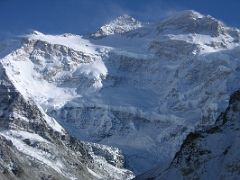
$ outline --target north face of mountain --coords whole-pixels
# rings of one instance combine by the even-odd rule
[[[111,24],[112,29],[99,38],[85,37],[71,34],[55,35],[48,35],[36,31],[7,43],[1,43],[1,64],[8,80],[30,107],[37,109],[36,113],[31,111],[26,114],[25,105],[19,104],[17,108],[9,110],[12,114],[19,114],[18,118],[32,119],[37,122],[46,122],[44,125],[60,133],[71,135],[76,142],[82,146],[87,155],[80,158],[86,158],[87,163],[80,166],[86,169],[86,177],[94,175],[94,178],[127,179],[134,176],[127,168],[137,175],[159,166],[157,173],[169,167],[175,156],[190,133],[203,130],[208,127],[214,125],[220,114],[225,111],[229,104],[229,96],[239,88],[240,76],[240,33],[238,29],[229,27],[213,17],[202,15],[194,11],[183,11],[154,23],[140,23],[130,17],[124,16]],[[68,166],[62,158],[67,151],[73,152],[70,147],[65,149],[53,140],[53,152],[60,147],[62,167],[74,174],[81,177],[74,169],[68,170]],[[21,130],[21,121],[14,120],[13,126],[18,128],[13,132],[8,132],[4,134],[7,139],[26,136],[14,134],[16,130]],[[32,132],[32,127],[23,131],[37,133],[38,126]],[[39,135],[48,141],[52,137],[45,136]],[[9,109],[5,105],[2,112]],[[47,132],[46,127],[43,132]]]

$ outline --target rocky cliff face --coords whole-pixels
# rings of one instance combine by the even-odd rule
[[[240,109],[240,91],[236,91],[231,95],[228,108],[218,118],[215,124],[203,130],[190,133],[186,138],[183,143],[180,149],[176,154],[174,159],[168,168],[163,171],[159,171],[157,168],[152,170],[145,174],[136,178],[137,179],[197,179],[238,179],[240,174],[239,167],[239,140],[240,129],[239,125]]]

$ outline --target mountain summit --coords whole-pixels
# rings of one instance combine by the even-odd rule
[[[197,12],[190,10],[185,10],[187,11],[178,12],[168,18],[167,18],[161,22],[159,24],[158,30],[163,32],[163,31],[172,29],[178,32],[179,34],[180,30],[183,33],[191,33],[204,34],[213,36],[217,37],[218,35],[226,33],[226,28],[224,24],[220,21],[216,19],[209,15],[205,16]]]
[[[126,14],[120,16],[106,24],[99,28],[96,33],[94,33],[90,36],[97,38],[106,36],[115,34],[119,34],[127,32],[138,28],[142,27],[142,23],[138,21],[132,17]]]

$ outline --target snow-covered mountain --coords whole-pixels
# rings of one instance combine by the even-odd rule
[[[31,34],[0,43],[1,73],[2,85],[6,80],[12,85],[9,89],[5,84],[2,103],[6,105],[1,109],[6,120],[2,122],[6,128],[2,129],[1,136],[8,142],[12,141],[13,145],[3,150],[13,152],[11,156],[19,156],[18,153],[25,154],[24,158],[19,160],[25,173],[22,180],[28,172],[26,159],[30,156],[31,162],[41,162],[44,173],[65,179],[71,174],[73,178],[106,179],[128,179],[133,178],[132,172],[136,175],[157,167],[157,172],[161,172],[170,166],[176,154],[182,147],[185,140],[192,132],[204,130],[210,126],[214,126],[219,115],[228,107],[230,95],[239,89],[240,75],[240,31],[235,28],[228,27],[221,22],[210,16],[202,15],[194,11],[182,11],[155,23],[142,23],[127,15],[122,16],[101,27],[97,32],[88,37],[70,34],[56,35],[47,35],[36,31]],[[32,142],[52,143],[47,149],[48,153],[59,152],[53,160],[47,153],[41,153],[37,145],[32,146]],[[12,88],[22,98],[21,103],[17,102],[13,109],[7,109],[9,95],[15,100],[15,96],[9,94]],[[45,135],[49,130],[68,138],[60,138]],[[75,147],[80,145],[86,154],[79,157]],[[29,128],[31,122],[38,122],[45,128]],[[76,162],[76,168],[82,167],[82,171],[70,168],[68,162]],[[26,112],[26,107],[37,109],[38,114],[33,117],[34,111]],[[0,162],[5,167],[9,167],[11,162]],[[51,172],[46,171],[47,167],[52,168]],[[65,139],[74,139],[74,143],[70,141]],[[69,151],[72,157],[66,156]],[[39,153],[39,158],[34,156]],[[50,166],[54,162],[56,166]],[[26,123],[20,126],[21,122]]]

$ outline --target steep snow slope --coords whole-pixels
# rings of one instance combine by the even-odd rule
[[[131,172],[123,168],[124,164],[124,158],[119,149],[90,143],[82,143],[71,136],[51,117],[44,112],[41,107],[36,105],[34,101],[23,92],[24,97],[19,90],[24,90],[14,86],[10,80],[8,75],[3,67],[4,61],[3,58],[0,63],[0,88],[1,92],[0,97],[0,145],[0,179],[21,179],[25,180],[40,179],[61,179],[65,180],[70,179],[130,179],[134,176]]]
[[[80,36],[70,35],[55,36],[49,35],[44,35],[38,32],[35,32],[31,35],[29,35],[23,39],[21,47],[14,52],[5,57],[3,62],[9,76],[24,96],[33,98],[43,107],[48,106],[60,106],[74,97],[80,96],[84,91],[88,94],[102,87],[101,81],[107,75],[107,70],[102,61],[101,56],[104,56],[104,52],[98,52],[98,47],[91,44],[86,40],[82,39]],[[105,47],[102,47],[101,51],[105,51]],[[88,81],[92,79],[92,83]],[[77,84],[79,80],[81,83]]]
[[[189,134],[181,147],[180,151],[176,153],[176,155],[173,161],[169,167],[164,171],[158,171],[157,168],[143,175],[136,178],[137,179],[145,179],[149,178],[156,179],[224,179],[239,179],[240,174],[239,167],[240,166],[239,151],[240,144],[239,143],[240,125],[239,121],[240,115],[240,91],[235,91],[231,96],[230,100],[229,105],[225,112],[220,115],[217,121],[214,125],[203,130],[192,133]]]
[[[23,38],[19,48],[2,59],[2,63],[10,80],[25,98],[31,99],[51,117],[55,118],[70,134],[82,140],[118,147],[122,150],[127,160],[126,165],[137,174],[141,173],[160,164],[162,169],[169,165],[188,133],[214,123],[219,114],[227,108],[229,95],[239,88],[240,66],[239,61],[240,49],[239,45],[240,34],[238,29],[230,28],[212,17],[202,15],[193,11],[184,11],[159,22],[136,27],[134,23],[126,22],[131,28],[125,28],[125,23],[121,24],[115,23],[107,25],[114,29],[116,24],[128,32],[111,31],[112,36],[105,36],[99,39],[90,38],[87,40],[80,36],[68,34],[53,36],[35,32]]]

